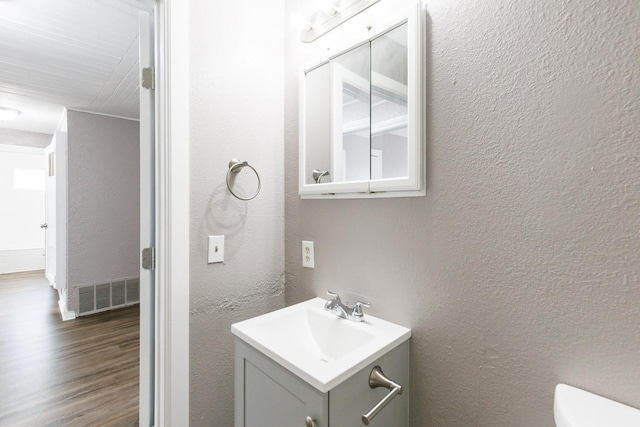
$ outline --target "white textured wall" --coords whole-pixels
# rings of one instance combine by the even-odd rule
[[[370,312],[411,328],[411,426],[445,426],[526,427],[551,426],[554,384],[567,381],[640,408],[640,146],[640,3],[636,1],[578,1],[436,0],[428,2],[428,90],[427,195],[423,198],[326,201],[300,200],[297,194],[297,71],[309,47],[300,47],[294,30],[287,30],[286,100],[286,287],[287,305],[324,293],[327,287],[337,292],[356,291],[369,297],[374,306]],[[315,240],[315,270],[300,268],[300,240]],[[287,0],[287,13],[303,7],[304,0]]]
[[[51,143],[52,135],[48,134],[33,132],[29,132],[4,128],[0,128],[0,144],[16,145],[41,148],[45,148]]]
[[[240,2],[191,2],[190,26],[191,112],[191,223],[190,286],[191,310],[190,333],[190,426],[233,427],[233,343],[230,324],[284,306],[283,93],[284,1],[251,0]],[[228,163],[231,158],[246,160],[257,169],[262,180],[262,190],[254,200],[243,202],[230,195],[225,184]],[[207,235],[225,234],[225,263],[207,265]],[[237,180],[238,192],[253,191],[254,182],[247,168]]]
[[[19,272],[43,270],[45,269],[45,250],[42,248],[38,249],[5,250],[0,250],[0,274]]]
[[[139,122],[95,114],[67,110],[68,149],[67,234],[67,270],[69,299],[68,310],[75,310],[75,288],[79,285],[105,283],[115,280],[139,275],[139,189]]]

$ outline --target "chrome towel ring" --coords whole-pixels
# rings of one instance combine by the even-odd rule
[[[259,175],[255,168],[246,161],[241,161],[235,158],[229,161],[229,167],[228,171],[226,175],[226,184],[228,189],[233,196],[240,200],[246,201],[250,200],[254,198],[259,194],[261,187],[261,183]],[[238,195],[232,190],[230,182],[231,173],[238,174],[244,167],[248,167],[255,173],[257,180],[257,188],[255,192],[252,196],[247,197],[243,197]]]
[[[317,183],[321,183],[322,178],[325,176],[330,176],[330,172],[329,171],[325,171],[318,169],[314,169],[312,172],[312,176],[315,182]]]

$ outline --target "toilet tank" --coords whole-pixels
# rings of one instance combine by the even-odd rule
[[[640,410],[583,390],[564,384],[558,384],[555,389],[554,402],[554,416],[556,427],[640,427]]]

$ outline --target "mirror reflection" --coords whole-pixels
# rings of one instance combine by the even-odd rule
[[[305,119],[304,137],[305,147],[304,179],[305,184],[311,184],[330,181],[331,163],[331,71],[330,63],[326,63],[306,73],[305,80],[305,93],[304,106],[306,115],[309,119]]]
[[[353,181],[364,181],[370,179],[370,126],[371,122],[370,109],[371,100],[370,69],[370,49],[368,43],[343,54],[332,60],[333,95],[332,110],[332,125],[334,130],[331,141],[332,151],[332,174],[334,182]]]
[[[354,182],[403,177],[408,176],[408,106],[407,99],[408,77],[407,24],[405,23],[364,44],[351,49],[306,73],[305,80],[304,182],[308,185],[333,182]]]
[[[371,17],[366,26],[353,22],[353,28],[360,38],[348,44],[337,39],[330,41],[332,54],[306,66],[301,72],[299,183],[298,191],[302,198],[333,199],[417,197],[426,195],[425,148],[425,10],[422,2],[417,2],[390,18],[386,16]],[[323,46],[317,46],[317,52],[325,51]]]
[[[380,179],[404,177],[408,175],[407,153],[408,147],[407,131],[408,117],[407,90],[408,78],[407,45],[407,25],[405,24],[371,41],[371,85],[372,89],[371,112],[371,179]]]

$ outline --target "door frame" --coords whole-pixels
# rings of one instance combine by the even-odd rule
[[[45,232],[45,277],[48,281],[50,286],[56,289],[55,276],[56,269],[55,246],[57,238],[55,234],[57,230],[56,223],[56,209],[55,198],[57,173],[58,173],[55,163],[56,157],[56,136],[55,132],[48,146],[44,148],[43,152],[45,163],[45,216],[44,220]]]
[[[147,85],[141,85],[139,87],[140,101],[140,253],[146,248],[154,248],[156,244],[156,197],[155,190],[156,176],[155,159],[156,147],[155,90]],[[155,314],[156,300],[155,288],[156,284],[156,270],[144,266],[141,258],[140,273],[140,313],[139,420],[139,426],[152,426],[155,418],[155,393],[154,386],[156,381],[155,348],[156,318]],[[142,77],[144,68],[155,68],[155,7],[149,12],[139,11],[139,72]]]
[[[154,388],[155,392],[155,426],[183,426],[189,424],[189,96],[189,31],[188,22],[189,2],[184,0],[158,0],[156,23],[156,89],[157,93],[156,122],[156,280],[155,361],[156,371]]]

